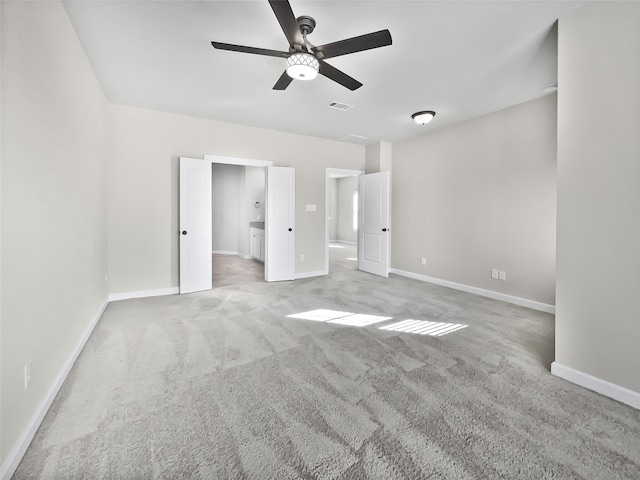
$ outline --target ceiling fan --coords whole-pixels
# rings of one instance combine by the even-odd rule
[[[289,43],[289,48],[288,52],[216,42],[211,41],[213,48],[283,58],[287,58],[287,67],[274,86],[274,90],[285,90],[293,79],[306,80],[311,80],[316,77],[318,73],[342,85],[351,90],[355,90],[363,85],[360,82],[325,62],[326,59],[390,45],[392,41],[389,30],[383,30],[319,46],[314,46],[308,42],[307,35],[313,32],[316,25],[315,20],[309,16],[300,16],[296,20],[288,0],[269,0],[269,4],[278,20]]]

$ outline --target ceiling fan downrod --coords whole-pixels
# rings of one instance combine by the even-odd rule
[[[301,16],[296,19],[298,24],[304,40],[307,52],[311,53],[311,49],[315,46],[308,41],[307,36],[308,34],[312,33],[315,28],[316,24],[315,19],[309,16]]]

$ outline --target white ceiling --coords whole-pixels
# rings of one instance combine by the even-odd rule
[[[109,101],[116,103],[331,139],[368,143],[380,141],[396,141],[542,96],[544,86],[557,81],[557,34],[553,22],[564,14],[583,5],[586,1],[549,0],[457,1],[320,1],[290,0],[294,15],[312,15],[318,24],[308,41],[318,45],[389,28],[394,45],[334,58],[326,61],[365,84],[353,92],[322,76],[310,82],[293,81],[286,91],[271,90],[285,68],[286,59],[217,50],[210,45],[213,41],[286,51],[289,45],[267,0],[237,1],[102,1],[64,1],[65,8]],[[409,117],[418,110],[434,110],[438,113],[431,124],[419,127]],[[346,112],[330,109],[326,105],[334,100],[355,106]],[[347,140],[348,135],[364,136],[366,140]]]

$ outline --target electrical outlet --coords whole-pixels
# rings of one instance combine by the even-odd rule
[[[506,281],[506,275],[505,271],[499,271],[499,280]]]
[[[426,265],[426,257],[422,257],[421,259],[421,263],[422,265]]]
[[[305,258],[304,254],[301,254],[300,257],[300,261],[304,261],[305,259]]]
[[[494,279],[498,279],[499,277],[499,273],[498,269],[491,269],[491,278]]]
[[[108,274],[105,273],[104,278],[104,283],[107,284],[108,284]]]
[[[24,366],[24,386],[25,390],[28,389],[29,384],[31,380],[31,361],[30,361],[25,365]]]
[[[261,220],[261,216],[259,213],[257,216],[257,220],[260,221]]]

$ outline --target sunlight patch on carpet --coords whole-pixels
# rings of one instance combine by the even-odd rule
[[[323,309],[318,309],[316,310],[289,315],[286,317],[292,318],[315,321],[328,321],[337,319],[349,316],[354,315],[354,313],[348,312],[343,312],[331,310]]]
[[[467,327],[467,325],[450,323],[424,321],[418,320],[408,319],[403,321],[380,327],[380,329],[411,333],[434,336],[441,336]]]
[[[394,317],[386,317],[373,315],[363,314],[354,314],[352,315],[333,320],[328,323],[334,323],[353,326],[366,326],[388,320],[392,319]]]
[[[345,312],[323,309],[318,309],[316,310],[289,315],[286,317],[306,320],[319,321],[359,327],[366,326],[388,320],[394,318],[367,314],[357,314],[350,312]]]

